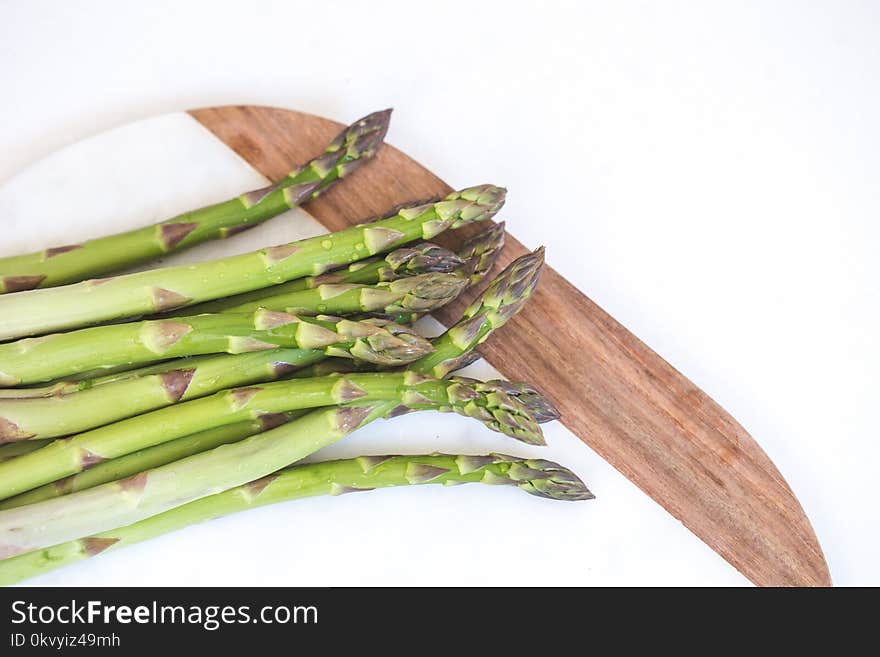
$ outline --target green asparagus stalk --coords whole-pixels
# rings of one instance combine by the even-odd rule
[[[17,443],[75,434],[180,402],[196,399],[224,389],[269,381],[286,376],[297,369],[325,358],[324,352],[319,350],[277,349],[233,355],[215,355],[173,360],[151,368],[137,375],[109,377],[111,381],[102,384],[99,380],[81,390],[41,397],[0,399],[0,442],[17,438]]]
[[[0,463],[31,452],[41,448],[50,443],[51,439],[23,441],[0,445]]]
[[[0,344],[0,365],[8,383],[16,385],[36,383],[102,367],[123,364],[134,366],[165,359],[215,353],[239,354],[282,347],[322,351],[327,355],[362,359],[378,364],[397,365],[409,362],[431,351],[430,343],[408,329],[394,323],[376,322],[358,322],[331,316],[300,317],[287,313],[261,309],[248,313],[226,313],[108,325]]]
[[[313,394],[288,395],[292,403],[286,410],[308,408],[307,397],[322,406],[353,399],[358,401],[315,411],[294,421],[236,443],[224,445],[121,480],[54,499],[0,511],[0,559],[126,525],[186,503],[260,478],[335,442],[371,420],[416,410],[452,411],[479,420],[492,429],[531,444],[543,443],[540,428],[521,403],[493,388],[485,389],[463,381],[441,381],[409,372],[401,374],[350,375],[345,377],[326,377],[333,382],[330,395],[314,387]],[[39,468],[45,475],[49,460],[44,454],[60,443],[71,443],[82,437],[57,442],[37,451],[1,465],[17,464],[10,476],[0,475],[0,485],[6,493]],[[247,405],[257,396],[271,401],[265,391],[272,383],[242,401],[243,393],[238,390],[238,404]],[[178,410],[204,401],[198,400],[166,410]],[[119,440],[108,447],[118,450]]]
[[[466,278],[471,285],[477,284],[491,269],[499,256],[504,244],[504,222],[492,226],[465,242],[458,255],[429,242],[396,249],[383,258],[355,262],[347,267],[320,275],[301,278],[268,288],[207,302],[190,308],[171,312],[168,316],[187,314],[222,312],[235,309],[260,307],[264,300],[316,288],[323,285],[372,284],[395,281],[403,277],[432,273],[456,273]],[[411,323],[423,313],[412,311],[408,312],[383,312],[389,320],[399,323]],[[373,310],[373,316],[380,312]]]
[[[440,307],[456,298],[468,284],[467,279],[452,273],[429,273],[370,285],[350,284],[323,284],[311,289],[269,296],[229,308],[225,313],[247,313],[262,308],[308,316],[321,314],[350,315],[361,313],[395,314],[400,313],[425,313]]]
[[[223,238],[251,227],[315,197],[334,183],[358,168],[376,153],[384,138],[390,117],[390,109],[369,115],[349,126],[332,141],[323,154],[290,173],[280,181],[268,187],[243,194],[233,199],[183,214],[151,226],[82,243],[51,248],[40,252],[0,259],[0,294],[67,284],[134,266],[209,240]]]
[[[13,388],[4,388],[0,389],[0,400],[9,399],[38,398],[43,398],[51,396],[55,394],[65,394],[65,392],[71,392],[77,389],[77,382],[67,381],[59,381],[48,385],[37,387]]]
[[[575,474],[562,466],[546,460],[520,458],[496,454],[476,456],[434,454],[413,456],[367,456],[351,459],[292,466],[252,482],[198,500],[126,526],[0,561],[0,585],[8,585],[49,572],[64,566],[215,518],[266,505],[321,495],[335,495],[398,486],[429,484],[451,485],[463,483],[508,484],[534,495],[554,500],[572,501],[593,499],[593,495]]]
[[[149,375],[158,374],[179,370],[194,369],[203,363],[217,361],[221,371],[234,366],[238,359],[246,357],[245,354],[236,355],[222,354],[206,355],[160,361],[153,364],[135,368],[123,366],[92,370],[53,381],[41,386],[6,388],[0,389],[0,400],[56,397],[84,391],[109,383],[118,383]],[[309,351],[293,349],[289,350],[279,349],[249,353],[251,358],[264,358],[267,362],[271,362],[275,354],[281,352],[298,353]],[[226,388],[237,384],[230,383]]]
[[[141,367],[133,368],[128,366],[108,367],[92,370],[53,381],[43,386],[8,388],[0,389],[0,399],[41,398],[66,395],[91,389],[106,384],[115,384],[145,376],[180,370],[194,369],[211,364],[211,370],[218,373],[239,367],[243,367],[256,376],[263,377],[264,372],[255,372],[249,364],[252,359],[258,359],[269,366],[277,360],[280,372],[268,371],[265,380],[270,380],[299,368],[308,363],[313,355],[325,358],[323,351],[317,351],[293,349],[277,349],[235,355],[227,354],[213,354],[165,360]],[[238,383],[230,379],[223,388],[250,382],[249,379]],[[373,318],[367,318],[367,323],[377,326],[384,326]]]
[[[226,444],[237,442],[304,415],[308,411],[295,411],[287,413],[265,414],[254,419],[228,424],[143,449],[124,456],[100,463],[82,472],[34,489],[0,502],[0,510],[14,508],[76,492],[134,475],[145,470],[163,465]],[[29,443],[12,443],[16,446]]]
[[[56,380],[43,386],[0,389],[0,408],[5,400],[40,399],[51,397],[59,397],[95,389],[106,384],[116,384],[143,377],[181,370],[193,370],[205,366],[211,366],[211,370],[221,373],[243,365],[248,372],[254,372],[249,364],[251,360],[260,360],[270,366],[278,357],[280,372],[267,371],[267,380],[290,372],[309,362],[309,357],[314,353],[320,358],[324,357],[323,352],[297,349],[276,349],[232,355],[228,354],[212,354],[160,361],[142,367],[125,369],[105,368]],[[237,383],[233,380],[224,387],[230,387],[248,382]],[[258,372],[254,376],[262,376],[264,372]],[[102,371],[109,372],[103,375],[96,375]]]
[[[207,302],[165,314],[165,316],[221,312],[268,297],[313,289],[326,284],[358,284],[367,285],[396,280],[402,277],[431,273],[451,273],[466,265],[466,261],[450,251],[429,242],[423,242],[418,244],[395,249],[384,257],[358,261],[342,269],[315,276],[307,276],[269,287]]]
[[[503,204],[505,191],[497,186],[484,185],[452,193],[445,200],[408,206],[383,219],[367,223],[331,234],[319,236],[236,256],[194,264],[158,269],[100,280],[94,280],[56,288],[32,290],[0,297],[0,341],[94,324],[106,321],[155,313],[262,288],[305,276],[323,273],[329,269],[392,250],[414,240],[431,238],[444,230],[491,218]],[[16,381],[7,372],[6,381]],[[0,369],[0,386],[5,375]]]
[[[457,273],[468,278],[471,285],[478,283],[491,269],[503,249],[504,239],[504,223],[501,222],[467,240],[458,254],[431,243],[426,242],[394,250],[384,257],[355,262],[347,267],[316,276],[305,277],[275,286],[200,304],[191,308],[192,312],[187,314],[221,312],[272,296],[312,289],[325,284],[362,284],[367,285],[395,280],[407,276],[416,276],[427,273]],[[172,311],[169,315],[178,315],[185,311]]]
[[[83,471],[95,464],[155,445],[222,425],[256,418],[267,413],[273,414],[347,403],[397,400],[401,410],[426,410],[442,403],[444,409],[474,417],[496,431],[509,432],[517,439],[536,444],[543,444],[540,428],[520,401],[484,384],[451,380],[440,381],[410,372],[386,373],[364,373],[283,381],[221,391],[213,395],[163,408],[91,430],[63,440],[55,441],[41,449],[0,464],[0,500]]]
[[[458,376],[454,380],[478,386],[485,392],[495,391],[504,395],[515,398],[528,412],[538,425],[559,419],[560,414],[551,401],[532,385],[528,383],[503,380],[481,381],[471,378]],[[294,378],[308,378],[352,373],[353,371],[347,361],[343,359],[329,358],[299,370],[291,375]]]
[[[181,359],[168,360],[164,361],[160,360],[152,364],[134,368],[127,365],[120,365],[112,367],[105,367],[86,371],[60,378],[38,385],[8,388],[0,388],[0,399],[40,398],[63,395],[91,388],[104,383],[111,383],[144,375],[178,369],[177,361],[184,360],[188,362],[198,359],[213,357],[215,355],[208,355]]]

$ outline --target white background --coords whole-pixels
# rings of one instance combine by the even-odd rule
[[[587,3],[540,2],[192,2],[0,2],[0,182],[61,147],[107,129],[159,113],[215,104],[258,103],[299,109],[346,121],[387,105],[396,108],[389,140],[455,186],[491,181],[508,186],[507,225],[527,246],[547,245],[549,262],[728,409],[755,436],[787,478],[811,518],[837,584],[880,584],[876,473],[880,456],[877,422],[880,176],[880,5],[871,2]],[[509,529],[534,501],[499,491],[396,491],[258,512],[132,549],[59,574],[46,583],[468,583],[516,583],[740,584],[745,580],[588,450],[565,442],[564,450],[600,497],[587,512],[547,503],[540,507],[544,550],[524,552],[510,542],[517,570],[494,569],[499,557],[480,550],[479,533]],[[361,448],[401,449],[402,433],[430,427],[425,417],[385,425],[386,442],[359,443]],[[451,513],[475,500],[490,503],[494,519],[462,526]],[[301,531],[295,544],[278,544],[270,529],[295,517]],[[377,527],[376,506],[393,508],[397,522]],[[51,178],[33,204],[38,209],[54,192]],[[233,193],[240,179],[230,166],[222,170]],[[458,436],[436,447],[465,448]]]

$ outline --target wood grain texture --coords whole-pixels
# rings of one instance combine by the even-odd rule
[[[798,501],[777,469],[751,436],[714,401],[550,267],[545,267],[537,292],[521,314],[481,348],[484,357],[507,377],[534,382],[562,411],[562,423],[753,582],[765,586],[831,585],[830,575],[815,534]],[[191,111],[191,115],[264,175],[274,181],[287,173],[292,165],[316,154],[342,127],[339,123],[307,114],[266,107],[232,106]],[[448,193],[452,188],[397,149],[386,146],[374,162],[305,207],[330,231],[385,212],[401,203]],[[449,326],[477,291],[437,313],[437,318]],[[480,227],[475,225],[435,240],[453,248]],[[525,248],[510,235],[499,268],[525,252]]]

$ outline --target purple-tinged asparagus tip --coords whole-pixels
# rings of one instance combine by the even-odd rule
[[[471,285],[476,285],[488,275],[494,266],[503,249],[505,236],[505,222],[500,222],[493,225],[466,241],[459,252],[459,256],[465,260],[465,264],[461,269],[462,274],[468,276]]]
[[[340,147],[345,146],[347,158],[356,159],[368,158],[375,154],[385,139],[390,122],[392,108],[372,113],[358,120],[344,130],[340,136],[341,140]],[[351,168],[347,167],[345,173],[350,173]]]
[[[529,411],[532,416],[537,422],[542,424],[559,419],[561,415],[551,401],[531,384],[524,382],[515,382],[504,380],[491,380],[483,385],[490,385],[521,402]]]
[[[423,242],[412,246],[399,248],[385,256],[385,260],[395,273],[403,275],[415,275],[427,273],[449,273],[454,271],[465,264],[465,260],[458,255],[444,248],[429,242]]]
[[[567,501],[589,500],[596,498],[580,478],[569,469],[554,462],[543,459],[526,459],[500,454],[493,454],[496,463],[509,463],[506,476],[521,489],[531,494],[556,500]]]
[[[491,429],[531,445],[546,445],[540,426],[532,415],[530,410],[518,397],[510,396],[490,382],[486,383],[477,380],[461,377],[451,379],[455,384],[448,389],[448,396],[454,412],[479,420]]]
[[[590,491],[582,480],[570,470],[554,462],[541,459],[532,459],[523,462],[519,469],[518,476],[524,477],[524,481],[517,483],[519,487],[527,492],[539,496],[562,501],[578,501],[595,499],[595,495]],[[512,473],[517,467],[516,463],[511,469]]]
[[[504,206],[507,191],[505,188],[489,184],[483,184],[454,192],[445,198],[449,201],[464,200],[472,205],[461,210],[459,216],[453,221],[452,228],[456,228],[466,223],[486,220],[492,218]]]
[[[518,313],[532,294],[537,284],[544,261],[544,246],[539,248],[514,260],[501,274],[492,281],[485,291],[465,313],[465,317],[472,317],[483,310],[491,310],[490,318],[493,328],[498,328],[504,324],[513,316]]]

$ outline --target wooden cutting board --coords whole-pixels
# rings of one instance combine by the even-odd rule
[[[564,425],[655,500],[753,582],[762,586],[831,584],[828,568],[813,529],[786,481],[752,437],[714,401],[550,267],[546,267],[536,294],[511,324],[481,348],[484,357],[507,377],[533,382],[558,405]],[[292,164],[312,156],[343,127],[339,123],[303,113],[267,107],[231,106],[192,110],[190,114],[267,178],[277,180],[288,172]],[[338,230],[405,202],[447,194],[451,188],[425,168],[395,148],[386,145],[374,162],[305,207],[328,230]],[[475,292],[437,312],[437,319],[448,325],[457,319]],[[473,226],[438,237],[441,244],[454,247],[480,228]],[[510,235],[499,268],[527,250]]]

